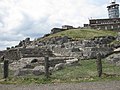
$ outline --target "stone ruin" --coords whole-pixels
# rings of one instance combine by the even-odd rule
[[[48,56],[53,56],[52,51],[40,48],[15,48],[7,50],[4,52],[4,55],[5,59],[9,59],[11,61],[18,60],[22,58],[31,57],[43,57],[47,55]],[[3,54],[2,53],[2,55],[3,55]]]
[[[31,74],[36,75],[41,75],[42,72],[42,75],[45,71],[44,70],[44,57],[46,56],[50,57],[50,70],[52,71],[56,70],[60,70],[62,68],[66,65],[70,65],[69,66],[74,64],[74,62],[78,61],[78,59],[74,60],[75,59],[74,57],[70,57],[58,56],[54,54],[51,50],[45,47],[40,48],[40,47],[33,48],[23,47],[19,47],[15,48],[10,48],[6,50],[3,53],[2,50],[0,54],[2,57],[3,55],[5,59],[9,60],[10,64],[9,68],[15,72],[14,74],[15,76],[19,76]],[[61,65],[62,63],[62,67]]]
[[[39,58],[34,59],[36,58],[23,58],[18,61],[14,62],[10,64],[10,69],[15,71],[14,75],[16,76],[20,76],[29,75],[27,74],[32,75],[30,74],[38,76],[41,75],[45,73],[44,61],[44,57],[37,57]],[[74,57],[50,57],[49,60],[49,65],[50,63],[49,70],[50,72],[57,71],[55,70],[60,70],[67,66],[69,66],[78,65],[78,61],[80,60],[76,59],[72,58]],[[36,60],[36,62],[33,62],[33,60]]]
[[[57,37],[53,37],[43,41],[30,41],[30,38],[27,38],[19,43],[15,48],[8,48],[7,50],[3,51],[0,52],[0,56],[3,56],[4,54],[5,59],[9,59],[10,63],[10,69],[15,71],[15,75],[18,76],[32,74],[36,75],[40,75],[44,73],[45,72],[44,63],[44,57],[47,56],[49,57],[50,63],[50,71],[54,71],[59,70],[65,67],[66,66],[77,65],[79,60],[82,59],[91,59],[96,58],[98,52],[104,57],[112,52],[113,52],[115,47],[110,45],[111,42],[118,39],[118,37],[106,36],[96,37],[92,39],[88,40],[80,40],[76,41],[71,38],[67,37],[69,36],[65,36],[63,37],[59,36]]]
[[[73,26],[69,25],[63,25],[62,28],[55,28],[51,29],[51,30],[50,34],[45,34],[44,37],[46,37],[52,34],[53,34],[64,31],[71,29],[75,29]]]
[[[29,40],[31,39],[30,38],[26,38],[25,40],[20,41],[20,43],[16,46],[14,47],[25,47],[31,44],[33,42]]]
[[[52,30],[51,28],[51,33],[49,34],[53,34],[63,31],[67,30],[65,29],[57,28],[53,28]]]
[[[40,46],[49,48],[52,52],[53,51],[54,54],[58,54],[63,55],[69,57],[67,56],[74,57],[83,59],[87,59],[96,58],[96,54],[97,52],[101,53],[101,54],[103,57],[112,52],[114,48],[114,47],[109,44],[117,38],[110,36],[106,36],[96,37],[92,39],[88,40],[83,40],[75,41],[68,37],[67,36],[61,37],[57,36],[59,37],[55,37],[48,39],[49,40],[42,42],[43,41],[39,41],[37,44]]]

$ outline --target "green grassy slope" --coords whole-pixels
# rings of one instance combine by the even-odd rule
[[[60,36],[67,36],[72,38],[73,39],[81,40],[85,39],[89,39],[100,36],[116,36],[117,34],[117,32],[113,31],[104,30],[100,30],[88,29],[71,29],[69,30],[68,30],[54,34],[51,35],[47,37],[40,39],[40,38],[37,40],[45,40],[53,37]]]
[[[108,81],[112,81],[114,80],[119,81],[120,79],[120,67],[118,66],[114,66],[116,65],[109,64],[103,60],[102,61],[103,70],[103,74],[101,78],[100,79],[97,75],[96,60],[90,59],[92,60],[83,60],[79,62],[80,64],[80,65],[68,67],[65,67],[64,69],[54,72],[52,72],[52,74],[49,79],[47,79],[43,76],[45,75],[37,76],[29,76],[19,77],[9,76],[8,81],[1,81],[2,77],[0,77],[0,84],[33,84],[31,83],[36,84],[34,83],[38,84],[55,83],[70,83],[87,82],[95,82]]]
[[[119,72],[120,67],[117,67],[117,66],[106,63],[104,60],[102,61],[103,69],[103,74],[101,78],[98,78],[97,76],[97,72],[96,61],[94,60],[82,60],[84,61],[80,61],[80,66],[68,67],[60,71],[58,71],[54,73],[53,72],[53,77],[57,78],[58,79],[62,82],[81,82],[86,81],[84,82],[88,81],[86,82],[91,81],[107,81],[116,80],[120,80],[120,76],[116,76],[119,75],[120,75],[120,70]]]

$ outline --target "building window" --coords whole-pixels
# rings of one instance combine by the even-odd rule
[[[111,30],[112,29],[115,27],[111,26]]]
[[[107,26],[105,26],[105,30],[107,30]]]
[[[96,25],[98,22],[99,21],[96,21]]]
[[[118,25],[118,28],[120,28],[120,25]]]

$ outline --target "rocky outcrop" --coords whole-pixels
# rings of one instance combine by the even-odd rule
[[[84,40],[74,41],[70,38],[67,36],[63,36],[65,37],[57,36],[59,37],[54,37],[47,39],[43,41],[36,42],[35,46],[40,47],[47,49],[48,49],[54,53],[66,56],[75,57],[79,58],[84,59],[96,58],[96,54],[97,52],[101,53],[101,54],[103,57],[112,52],[114,47],[114,45],[112,46],[109,44],[116,39],[116,37],[110,36],[103,36],[95,37],[92,39],[88,40]],[[30,48],[24,49],[23,47],[23,51],[21,48],[21,52],[24,53],[26,50],[26,53],[21,55],[24,57],[31,57],[35,56],[36,57],[41,55],[42,57],[44,51],[42,51],[38,49],[35,50],[35,47],[30,50]],[[32,53],[34,52],[37,54]]]
[[[110,36],[102,36],[98,37],[94,37],[93,41],[97,44],[108,44],[116,39],[116,37]]]
[[[67,59],[65,65],[68,66],[74,66],[79,65],[79,60],[76,58],[68,60]]]
[[[87,59],[96,58],[96,53],[99,53],[97,52],[101,53],[101,54],[103,57],[112,52],[113,50],[113,49],[110,45],[106,44],[102,44],[96,43],[92,40],[84,40],[82,41],[74,41],[62,44],[63,45],[55,45],[51,47],[53,48],[51,48],[54,53],[57,53],[65,56],[78,57],[76,58]]]
[[[107,57],[106,60],[108,63],[113,64],[117,66],[120,66],[120,53],[116,54],[114,54]]]
[[[31,44],[33,42],[29,40],[31,39],[30,38],[26,38],[25,40],[20,41],[18,45],[14,46],[17,47],[25,47]]]
[[[63,55],[66,56],[75,57],[83,59],[87,59],[96,58],[96,53],[99,53],[97,52],[101,53],[101,54],[103,57],[112,52],[114,47],[114,45],[110,45],[110,43],[114,41],[115,39],[116,41],[116,37],[110,36],[104,36],[94,37],[93,39],[87,40],[83,40],[75,41],[70,38],[67,36],[62,37],[58,36],[59,37],[54,37],[47,39],[49,40],[43,41],[38,42],[38,46],[40,46],[48,48],[55,53],[59,55],[59,54],[63,56]]]
[[[40,46],[44,46],[45,45],[49,47],[49,46],[53,44],[58,45],[65,43],[66,43],[72,40],[72,39],[67,36],[62,36],[64,37],[58,36],[57,37],[53,37],[46,40],[37,42],[37,45]]]
[[[65,67],[65,63],[58,63],[60,64],[56,64],[54,68],[55,72],[56,71],[63,69]]]
[[[37,76],[41,75],[45,73],[45,67],[43,66],[37,66],[33,69],[32,73],[36,76]]]
[[[39,42],[37,47],[31,48],[26,47],[14,48],[7,50],[6,55],[5,53],[5,58],[10,59],[12,63],[10,65],[10,69],[13,70],[19,70],[19,72],[22,72],[21,68],[22,69],[26,70],[32,69],[32,70],[37,66],[43,66],[44,64],[44,57],[47,56],[49,57],[49,61],[50,67],[55,67],[56,69],[54,70],[58,70],[62,67],[63,69],[65,65],[66,66],[77,65],[78,63],[78,59],[76,58],[83,59],[87,59],[96,58],[98,51],[102,56],[103,57],[109,54],[114,51],[114,48],[108,44],[115,40],[115,38],[111,36],[101,37],[95,37],[94,39],[86,40],[73,41],[72,39],[66,36],[62,37],[60,37],[50,38],[49,41]],[[40,74],[40,70],[36,70],[35,74],[38,75]],[[60,68],[57,67],[59,66]]]
[[[44,65],[44,57],[47,56],[49,57],[49,65],[52,69],[50,70],[54,70],[54,71],[62,69],[67,66],[78,65],[79,60],[77,59],[92,59],[97,57],[97,53],[100,53],[102,57],[107,57],[105,56],[109,55],[114,52],[114,48],[116,48],[117,47],[115,45],[111,45],[110,43],[116,40],[117,41],[119,41],[119,34],[117,37],[109,36],[104,36],[94,37],[93,39],[81,40],[74,40],[71,38],[67,36],[60,36],[52,37],[48,39],[43,40],[45,39],[39,41],[35,40],[32,42],[31,43],[30,38],[27,38],[19,43],[15,48],[9,48],[3,53],[4,52],[0,52],[0,56],[4,55],[5,59],[9,59],[10,61],[10,68],[11,70],[15,70],[15,76],[20,76],[28,74],[33,74],[38,76],[39,75],[44,74],[45,70]],[[117,65],[120,65],[120,55],[114,54],[116,55],[110,56],[107,58],[108,62],[113,63]],[[74,27],[70,26],[65,26],[64,29],[55,28],[51,30],[51,34],[53,34],[59,32],[72,28]],[[50,35],[50,34],[48,34],[43,37],[46,37]],[[120,46],[119,43],[117,46]]]

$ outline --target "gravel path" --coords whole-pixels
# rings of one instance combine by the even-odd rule
[[[0,85],[0,90],[120,90],[120,81],[114,81],[110,82],[92,82],[84,83],[70,84],[52,84],[38,85]]]

